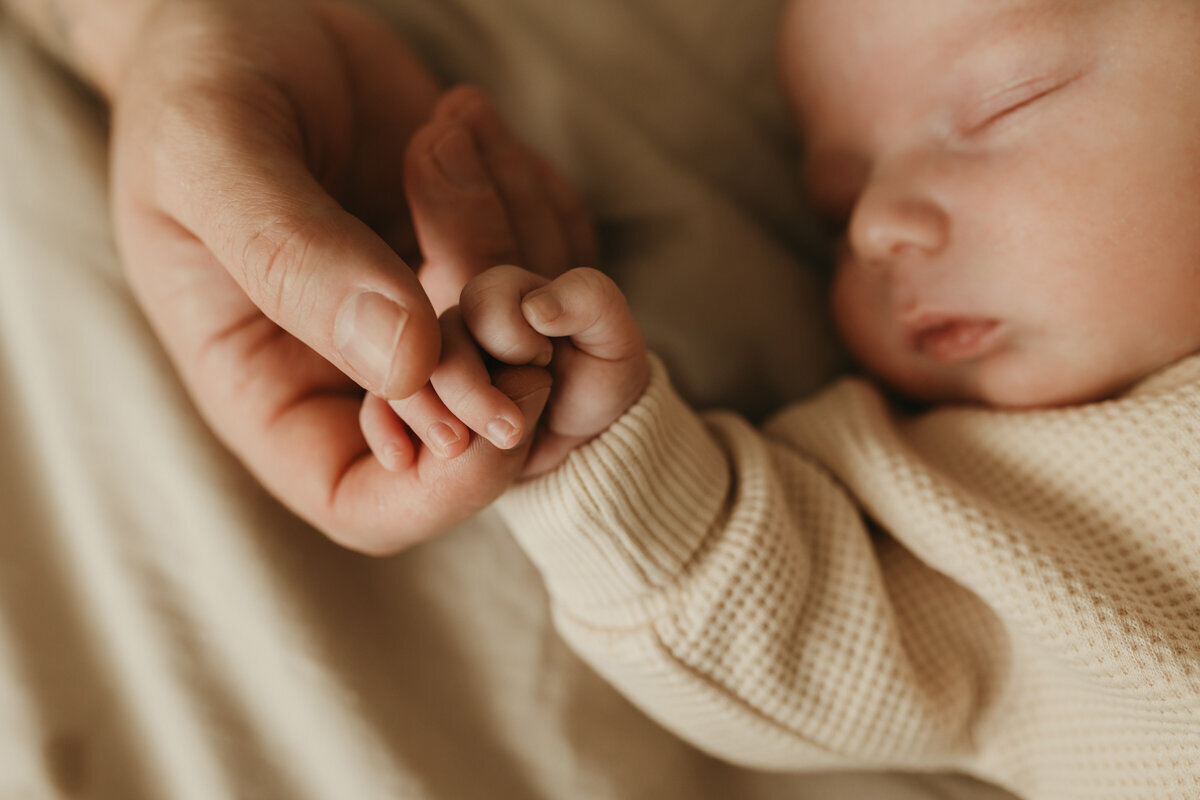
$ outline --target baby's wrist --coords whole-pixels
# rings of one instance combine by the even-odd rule
[[[613,425],[570,452],[557,468],[531,480],[523,480],[504,494],[497,505],[513,532],[542,571],[554,597],[575,597],[574,610],[616,606],[670,583],[683,564],[688,562],[728,492],[729,468],[724,452],[703,418],[694,412],[672,387],[663,364],[651,354],[649,379],[644,393]],[[624,523],[639,519],[654,522],[634,529]]]
[[[651,383],[670,386],[665,368],[657,357],[645,350],[640,357],[626,362],[627,373],[621,383],[623,387],[607,395],[608,399],[595,400],[595,405],[608,410],[594,415],[580,413],[580,409],[554,405],[554,399],[552,394],[549,409],[521,479],[532,478],[557,468],[574,452],[607,435],[641,403],[651,389]],[[575,391],[574,395],[577,399],[581,394]],[[601,391],[610,387],[600,386]]]

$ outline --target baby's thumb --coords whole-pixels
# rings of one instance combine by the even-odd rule
[[[567,337],[579,352],[606,361],[617,362],[641,358],[645,349],[642,335],[624,296],[614,281],[603,273],[593,268],[576,268],[565,273],[546,285],[525,294],[520,307],[524,318],[535,331],[550,338]]]

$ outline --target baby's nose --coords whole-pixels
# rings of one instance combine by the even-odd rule
[[[911,194],[901,195],[885,190],[875,191],[868,189],[861,197],[852,215],[848,234],[850,247],[864,264],[887,268],[899,261],[936,255],[946,245],[950,220],[944,210],[934,201]]]

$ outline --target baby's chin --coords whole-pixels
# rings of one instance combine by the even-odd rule
[[[1127,388],[1151,371],[1128,356],[1105,358],[1102,353],[1073,351],[1068,355],[1049,356],[1027,347],[1005,347],[979,357],[950,361],[929,358],[904,346],[880,346],[878,342],[856,341],[844,336],[844,342],[867,374],[896,396],[919,405],[940,404],[972,405],[1011,410],[1052,408],[1100,401],[1109,398]]]
[[[901,396],[921,404],[953,404],[978,405],[1007,410],[1035,410],[1078,405],[1105,400],[1127,388],[1135,381],[1127,375],[1072,374],[1055,369],[1031,370],[989,368],[985,366],[948,371],[944,374],[897,375],[890,379],[883,377],[882,382]]]

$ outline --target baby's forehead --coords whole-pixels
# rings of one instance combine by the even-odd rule
[[[911,50],[925,46],[931,40],[965,43],[977,38],[1034,34],[1046,28],[1063,29],[1087,16],[1097,15],[1114,6],[1150,7],[1174,4],[1194,5],[1196,0],[789,0],[781,18],[782,31],[781,46],[820,53],[843,48],[860,49],[867,43]]]
[[[1083,17],[1099,14],[1107,6],[1129,2],[1154,4],[1181,2],[1194,5],[1195,0],[790,0],[782,18],[779,65],[793,105],[807,105],[806,101],[822,95],[846,98],[863,86],[887,85],[890,93],[903,93],[906,88],[893,80],[901,73],[925,72],[927,77],[952,73],[964,59],[979,60],[1004,51],[1033,50],[1044,44],[1060,47],[1082,37],[1080,32],[1088,28]]]

